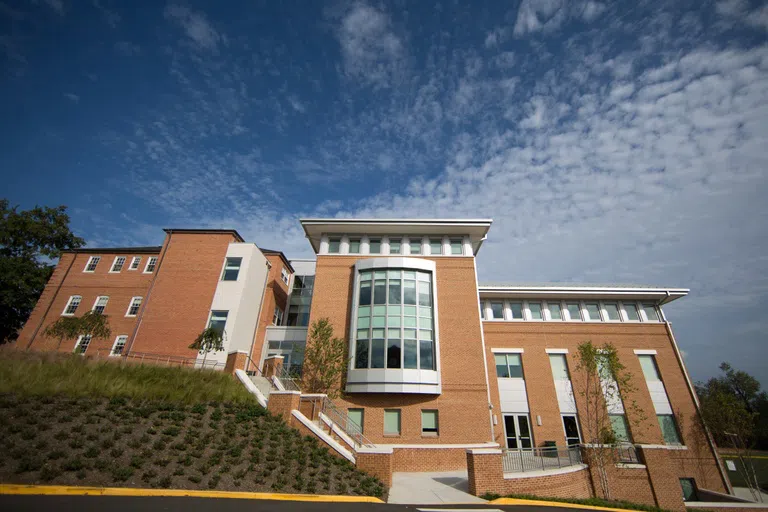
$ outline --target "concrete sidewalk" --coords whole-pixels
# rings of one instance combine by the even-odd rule
[[[467,473],[464,469],[460,471],[423,473],[409,473],[397,472],[393,474],[393,481],[389,494],[388,503],[399,504],[430,505],[435,504],[480,504],[488,502],[468,493]]]

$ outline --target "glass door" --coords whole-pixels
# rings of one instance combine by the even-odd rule
[[[507,449],[528,449],[532,448],[532,439],[528,414],[506,414],[504,417],[504,426],[506,441]]]

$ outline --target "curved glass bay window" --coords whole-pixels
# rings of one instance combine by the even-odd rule
[[[437,375],[437,353],[435,329],[436,307],[434,296],[434,262],[404,258],[377,258],[359,261],[356,267],[355,283],[356,289],[353,316],[354,327],[351,342],[354,361],[350,368],[347,391],[433,393],[439,393],[439,379]]]

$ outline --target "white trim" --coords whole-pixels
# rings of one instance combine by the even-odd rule
[[[82,302],[82,296],[80,295],[73,295],[71,296],[70,296],[66,304],[64,309],[62,311],[61,316],[67,316],[69,317],[74,316],[77,310]],[[71,304],[74,298],[79,298],[79,301],[77,306],[74,313],[67,313],[67,310]]]
[[[122,350],[120,354],[115,354],[114,352],[115,348],[117,345],[120,338],[125,338],[125,342],[123,345],[123,350],[124,350],[128,340],[129,336],[127,335],[118,335],[115,340],[110,350],[109,357],[120,357],[122,354]]]
[[[138,270],[141,263],[142,256],[133,256],[130,265],[129,265],[127,270]],[[135,269],[134,267],[134,263],[136,263]]]
[[[148,274],[153,274],[157,267],[158,257],[156,256],[149,256],[147,260],[143,273]],[[155,264],[153,270],[149,271],[147,270],[150,265],[150,262],[154,259]]]
[[[580,464],[569,467],[556,469],[541,470],[521,473],[504,473],[502,477],[506,480],[512,480],[532,478],[565,474],[572,473],[584,470],[589,467],[585,464]]]
[[[120,273],[125,266],[127,262],[127,258],[128,257],[119,255],[115,257],[108,273],[114,273],[112,274]],[[120,258],[123,258],[123,262],[120,269],[118,270],[114,270],[115,267],[117,263]]]
[[[292,410],[291,414],[321,440],[330,446],[351,462],[355,464],[355,458],[353,454],[321,429],[320,429],[318,425],[311,421],[298,410]]]
[[[80,335],[77,339],[74,347],[72,351],[72,354],[76,352],[80,355],[85,355],[93,339],[93,335]],[[88,346],[86,346],[85,352],[77,352],[83,338],[85,337],[88,336],[89,340]]]
[[[457,444],[380,444],[376,444],[376,448],[411,449],[464,449],[499,448],[499,444],[494,442],[492,443]]]
[[[136,296],[132,297],[128,307],[125,314],[125,317],[133,318],[137,316],[143,304],[143,297],[141,296]],[[133,304],[136,299],[140,299],[139,308],[136,314],[131,315],[130,312],[131,308]]]
[[[290,394],[294,395],[301,395],[301,391],[289,390],[275,390],[270,392],[270,397],[272,394],[279,395],[286,395]]]
[[[236,369],[235,374],[237,377],[250,393],[254,395],[261,406],[265,408],[267,407],[267,399],[250,378],[244,371],[240,369]]]
[[[644,449],[653,449],[676,450],[688,450],[687,446],[683,445],[672,445],[650,444],[637,444],[634,446]]]
[[[99,262],[100,264],[101,258],[102,260],[101,256],[90,256],[83,270],[84,273],[93,273],[95,272],[95,268],[92,270],[88,270],[88,268],[94,259],[98,259],[98,260],[96,264],[97,267]]]
[[[94,311],[97,305],[98,305],[99,299],[104,298],[108,299],[104,306],[104,309],[106,309],[107,304],[108,306],[109,296],[103,296],[99,295],[101,296],[97,296],[92,308],[91,311]]]
[[[616,468],[627,469],[644,469],[647,467],[645,464],[625,463],[616,463],[615,466]]]
[[[372,447],[366,446],[361,446],[355,450],[357,453],[372,454],[392,454],[394,449],[390,448],[382,447],[382,445],[376,445]]]
[[[568,349],[558,349],[552,348],[554,349],[545,349],[546,354],[566,354],[570,353]]]
[[[491,352],[494,353],[514,353],[512,354],[524,353],[524,349],[522,348],[491,348]]]
[[[329,428],[351,448],[357,451],[356,444],[353,439],[350,438],[347,433],[340,428],[333,422],[322,412],[318,413],[318,418],[324,422]],[[324,397],[328,395],[322,394],[320,395]],[[303,397],[308,395],[302,395]]]
[[[480,322],[480,332],[483,360],[484,372],[486,387],[490,429],[491,441],[495,443],[495,432],[494,423],[493,404],[491,396],[488,365],[486,347],[484,336],[484,331],[482,322],[483,318],[483,311],[481,311]],[[478,290],[478,285],[476,259],[473,256],[473,271],[475,279],[475,289]],[[467,245],[469,245],[469,252],[471,255],[471,244],[468,243],[468,237],[464,237],[464,252],[467,253]],[[478,291],[476,302],[480,308],[480,297]]]
[[[653,349],[636,349],[632,352],[637,355],[655,355],[657,354],[657,350]]]
[[[480,448],[477,449],[466,449],[467,453],[478,455],[491,455],[502,454],[502,449]]]

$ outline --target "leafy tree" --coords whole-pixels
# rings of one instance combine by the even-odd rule
[[[201,354],[203,354],[203,360],[202,367],[204,368],[208,353],[224,350],[224,346],[225,334],[223,330],[217,329],[212,327],[208,327],[201,332],[193,343],[188,347],[196,350]]]
[[[333,327],[326,317],[313,322],[306,346],[303,365],[302,390],[309,393],[326,393],[331,399],[339,396],[342,382],[347,366],[347,344],[343,338],[334,337]]]
[[[599,487],[605,499],[612,499],[607,468],[614,463],[615,451],[613,447],[618,441],[610,420],[607,404],[623,403],[625,411],[632,410],[633,424],[639,424],[645,417],[635,402],[627,399],[622,401],[622,393],[625,398],[636,390],[631,381],[632,376],[620,361],[615,347],[609,343],[599,346],[594,345],[590,340],[580,344],[577,349],[575,370],[578,378],[574,379],[574,388],[583,399],[584,407],[580,413],[584,439],[592,446],[584,452],[587,464],[597,470]]]
[[[89,335],[93,338],[100,338],[105,339],[111,337],[111,330],[109,326],[108,316],[95,311],[89,311],[79,317],[61,317],[55,322],[47,327],[44,331],[44,335],[59,339],[57,347],[59,350],[64,340],[74,340],[81,336]]]
[[[21,328],[31,313],[54,268],[50,261],[59,257],[62,251],[78,248],[84,246],[84,240],[71,232],[65,205],[54,208],[36,206],[31,210],[19,211],[18,206],[10,207],[7,199],[0,199],[0,344],[15,341]]]

